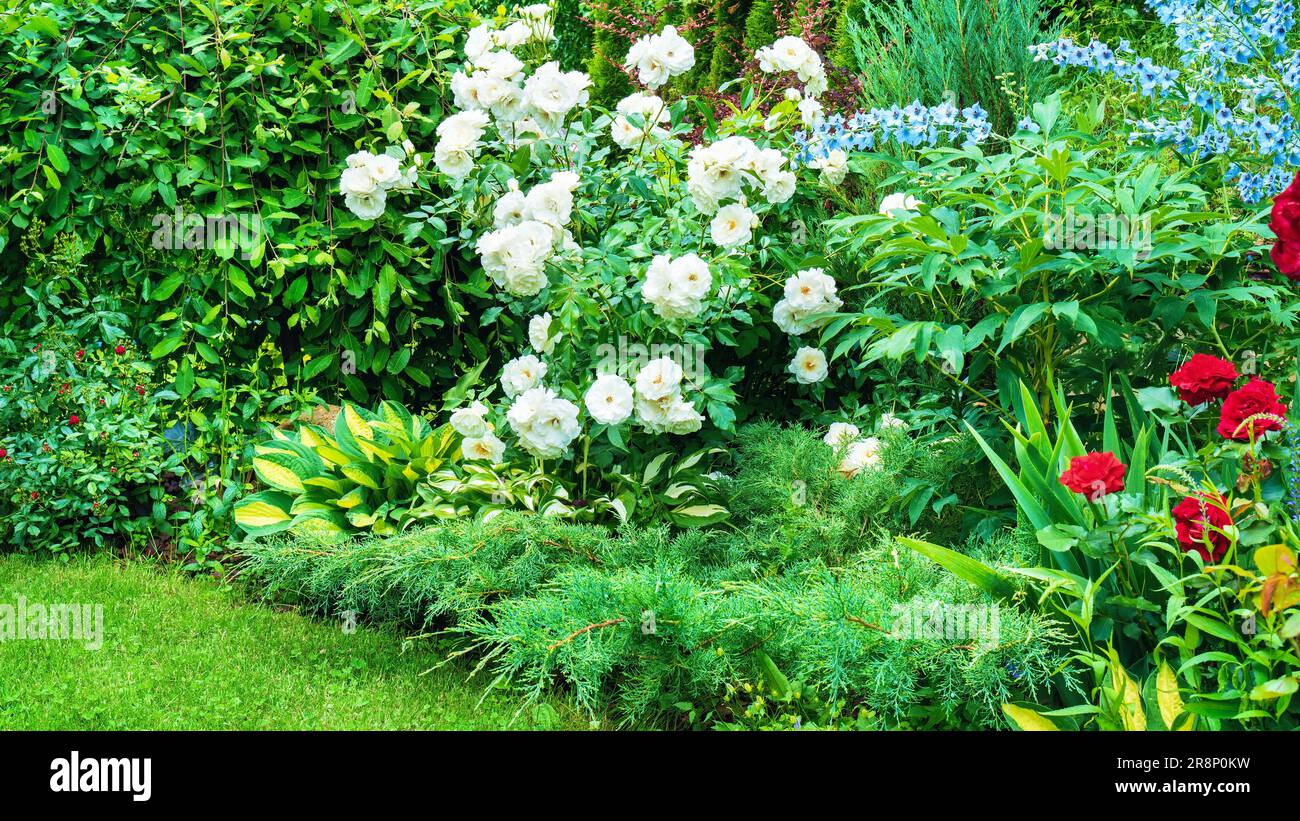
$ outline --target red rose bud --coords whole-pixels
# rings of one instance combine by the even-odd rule
[[[114,349],[115,354],[120,355],[118,356],[125,354],[126,348],[121,345],[117,345]]]
[[[8,451],[4,448],[0,448],[0,459],[5,459],[8,455]]]
[[[1220,496],[1201,493],[1183,499],[1172,511],[1177,539],[1186,552],[1197,551],[1207,563],[1216,562],[1225,554],[1230,542],[1229,538],[1220,531],[1234,524],[1226,508],[1226,503]],[[1211,549],[1207,549],[1207,539]]]
[[[39,498],[39,494],[37,492],[33,491],[30,494],[30,499],[34,501],[35,500]]]
[[[80,422],[79,416],[73,413],[69,418],[69,424],[76,427]]]
[[[1282,425],[1278,420],[1270,418],[1257,418],[1248,423],[1244,421],[1260,413],[1285,418],[1288,408],[1279,401],[1273,384],[1256,378],[1226,397],[1216,431],[1225,438],[1240,441],[1250,441],[1253,429],[1255,438],[1267,431],[1281,430]]]
[[[1110,452],[1091,452],[1071,459],[1068,469],[1059,477],[1059,481],[1071,491],[1083,494],[1091,501],[1096,501],[1108,494],[1123,490],[1126,467]]]
[[[1231,363],[1213,356],[1197,353],[1171,375],[1169,382],[1176,388],[1181,399],[1194,406],[1227,396],[1239,374]]]

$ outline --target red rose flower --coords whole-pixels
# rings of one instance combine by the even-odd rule
[[[80,423],[79,415],[73,414],[69,418],[69,424],[74,427]]]
[[[1300,174],[1297,174],[1290,186],[1274,198],[1271,214],[1270,228],[1280,240],[1291,242],[1300,240]]]
[[[1226,396],[1232,388],[1232,384],[1239,376],[1232,363],[1210,355],[1196,353],[1181,367],[1170,376],[1170,382],[1177,390],[1181,399],[1193,406]]]
[[[4,448],[0,447],[0,461],[8,456],[8,451]]]
[[[1217,431],[1223,437],[1240,441],[1250,441],[1252,427],[1257,438],[1263,432],[1282,429],[1278,420],[1267,418],[1256,419],[1247,425],[1242,425],[1246,419],[1259,414],[1268,414],[1279,417],[1286,417],[1287,407],[1279,402],[1273,383],[1256,378],[1227,396],[1223,405]]]
[[[1091,501],[1095,501],[1108,494],[1123,490],[1126,466],[1119,461],[1112,452],[1092,452],[1071,459],[1068,469],[1059,477],[1059,481],[1073,492],[1084,494]]]
[[[1225,554],[1229,544],[1229,538],[1219,531],[1232,525],[1232,520],[1226,509],[1226,503],[1220,496],[1201,493],[1183,499],[1172,511],[1174,519],[1177,539],[1186,552],[1197,551],[1207,563],[1216,562]],[[1213,551],[1207,550],[1206,538]]]
[[[1294,241],[1277,241],[1270,251],[1271,258],[1281,273],[1290,279],[1300,281],[1300,242]]]
[[[117,345],[114,349],[115,354],[119,356],[125,354],[126,348],[122,345]]]

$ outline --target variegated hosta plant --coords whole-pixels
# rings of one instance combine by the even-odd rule
[[[254,538],[288,529],[333,532],[368,531],[381,535],[397,533],[414,521],[430,518],[449,519],[468,514],[468,508],[455,502],[438,488],[455,489],[463,484],[454,466],[459,453],[457,438],[449,425],[437,427],[393,402],[383,402],[375,413],[344,403],[331,433],[319,426],[305,424],[292,435],[280,433],[268,443],[257,446],[252,466],[259,479],[270,488],[245,498],[235,507],[235,522]]]

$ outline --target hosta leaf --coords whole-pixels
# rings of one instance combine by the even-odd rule
[[[1002,710],[1015,727],[1023,731],[1055,731],[1059,730],[1054,722],[1033,710],[1007,703],[1003,703]]]
[[[292,504],[292,498],[283,493],[275,491],[264,491],[244,498],[234,505],[234,522],[252,537],[266,535],[283,530],[289,526],[292,518],[288,511]]]

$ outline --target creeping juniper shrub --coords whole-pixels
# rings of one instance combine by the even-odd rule
[[[560,683],[582,709],[595,713],[612,700],[626,722],[673,724],[682,720],[681,703],[714,707],[726,718],[726,693],[762,674],[754,651],[761,650],[782,670],[849,714],[866,707],[889,726],[993,726],[1002,701],[1040,696],[1060,658],[1060,632],[1052,622],[1003,602],[996,640],[891,635],[891,619],[915,598],[952,606],[993,602],[911,551],[896,549],[890,531],[907,531],[905,513],[889,503],[907,474],[891,478],[894,467],[951,473],[944,449],[914,445],[903,433],[889,433],[880,468],[846,481],[835,470],[839,455],[808,430],[762,423],[744,429],[738,471],[731,481],[733,520],[745,528],[672,531],[665,526],[612,529],[511,512],[485,522],[460,520],[391,538],[338,541],[311,535],[283,536],[246,545],[245,575],[273,596],[322,614],[351,610],[367,618],[450,632],[480,659],[476,672],[521,689],[532,699]],[[1021,557],[1020,536],[1012,532],[969,550],[993,564]]]

